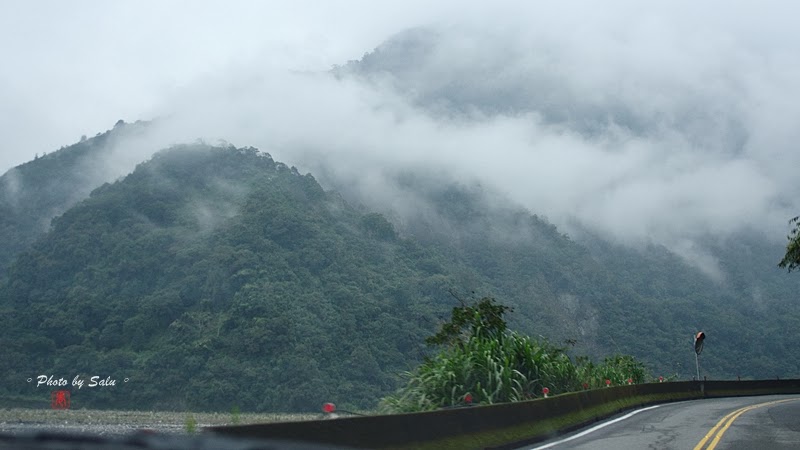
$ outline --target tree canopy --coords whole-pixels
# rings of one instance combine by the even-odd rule
[[[800,215],[790,220],[790,224],[794,224],[794,227],[788,237],[789,242],[788,242],[785,256],[782,259],[779,264],[780,267],[786,268],[790,271],[800,268]]]
[[[446,287],[454,283],[442,257],[406,239],[398,238],[391,224],[380,215],[360,213],[336,196],[325,193],[315,180],[251,148],[239,149],[197,145],[177,147],[158,154],[121,181],[99,187],[84,201],[53,221],[53,230],[20,255],[10,267],[8,280],[0,285],[0,360],[15,362],[0,366],[2,379],[23,381],[34,373],[52,373],[58,376],[99,375],[131,380],[112,389],[84,389],[73,393],[73,403],[89,407],[226,410],[237,404],[242,410],[316,411],[321,401],[334,401],[349,408],[367,408],[396,386],[396,377],[425,351],[418,336],[430,333],[437,315],[445,313]],[[25,382],[0,386],[0,395],[36,395]]]

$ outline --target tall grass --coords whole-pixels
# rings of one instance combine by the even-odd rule
[[[469,397],[474,403],[487,404],[521,401],[541,396],[543,388],[547,387],[551,395],[583,389],[605,387],[607,378],[615,385],[627,383],[629,379],[634,383],[640,383],[646,380],[646,370],[642,364],[629,356],[618,355],[605,359],[602,364],[595,365],[586,358],[578,358],[575,364],[564,350],[544,340],[538,341],[512,332],[489,336],[478,333],[459,344],[448,347],[435,356],[427,360],[415,370],[404,374],[407,380],[406,385],[381,401],[383,411],[398,412],[414,412],[463,405]]]
[[[187,433],[195,433],[197,430],[197,421],[194,416],[190,413],[186,415],[184,426],[185,424],[185,429]]]

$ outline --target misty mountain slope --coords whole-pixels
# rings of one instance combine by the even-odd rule
[[[548,124],[572,123],[588,134],[596,133],[607,126],[611,119],[628,127],[642,130],[644,126],[631,111],[626,111],[623,104],[616,104],[612,107],[591,104],[590,98],[582,98],[555,69],[556,59],[544,51],[539,54],[525,54],[522,47],[496,45],[495,36],[484,36],[474,30],[455,29],[413,28],[396,34],[361,58],[334,68],[333,73],[341,78],[354,76],[372,83],[390,87],[408,97],[413,103],[430,111],[437,116],[480,119],[486,116],[505,115],[511,116],[535,112]]]
[[[580,231],[575,239],[604,270],[579,297],[568,291],[576,288],[558,281],[582,279],[577,273],[592,273],[591,263],[544,277],[549,283],[569,287],[547,295],[545,304],[558,305],[558,299],[582,299],[580,305],[594,305],[606,315],[594,314],[604,335],[596,340],[650,360],[658,369],[689,374],[693,356],[682,352],[695,328],[721,336],[719,353],[708,351],[709,371],[718,376],[744,371],[755,377],[800,370],[785,350],[792,347],[798,317],[792,306],[799,300],[800,280],[775,268],[785,248],[781,225],[799,209],[796,176],[785,168],[796,160],[794,131],[776,135],[772,127],[785,113],[775,84],[751,84],[761,77],[772,80],[771,68],[757,65],[740,72],[725,70],[732,61],[705,58],[692,47],[678,47],[684,64],[677,73],[669,58],[651,61],[625,39],[598,48],[600,57],[573,42],[542,39],[535,31],[524,41],[512,32],[440,27],[433,29],[413,29],[397,34],[360,59],[334,69],[334,76],[366,82],[379,90],[396,92],[438,124],[455,124],[461,129],[480,129],[474,145],[454,132],[458,151],[445,152],[450,146],[444,138],[437,143],[447,157],[425,159],[451,166],[451,172],[478,180],[488,188],[509,194],[506,200]],[[351,189],[352,199],[377,208],[387,203],[367,189]],[[395,167],[384,169],[387,184],[401,185]],[[757,344],[756,329],[770,330],[769,344]],[[518,247],[510,246],[498,253],[512,254]],[[402,223],[409,212],[402,210],[396,213]],[[508,124],[500,133],[492,127],[499,123]]]
[[[648,316],[658,325],[655,330],[628,343],[625,347],[636,346],[639,350],[629,350],[634,353],[650,351],[652,356],[663,362],[672,361],[676,368],[690,369],[694,364],[689,358],[681,360],[675,352],[691,347],[693,330],[702,330],[716,339],[707,341],[703,356],[705,369],[713,376],[729,377],[733,374],[766,378],[800,373],[800,366],[792,354],[798,336],[797,325],[800,320],[797,303],[800,298],[800,279],[778,268],[775,263],[783,248],[753,231],[730,238],[708,237],[705,250],[714,257],[714,271],[722,278],[712,277],[662,246],[654,245],[637,249],[586,236],[580,239],[589,249],[594,258],[620,277],[620,281],[648,301],[625,305],[637,316]],[[649,342],[654,336],[664,344]],[[648,351],[644,345],[652,345]]]
[[[4,386],[5,394],[32,396],[40,393],[24,382],[30,373],[97,374],[132,380],[115,391],[86,389],[73,393],[73,402],[89,406],[229,410],[233,404],[248,410],[313,411],[325,400],[366,408],[395,387],[399,372],[410,368],[422,355],[424,337],[433,332],[438,319],[453,305],[446,288],[459,285],[447,260],[409,240],[398,237],[391,224],[378,214],[359,214],[334,194],[325,193],[310,175],[305,176],[252,149],[185,146],[160,153],[119,182],[104,185],[53,222],[53,229],[16,260],[0,293],[3,360],[16,362],[2,367],[3,379],[24,381]]]
[[[583,229],[573,241],[554,226],[512,202],[509,198],[479,185],[446,180],[439,176],[403,173],[389,182],[397,191],[383,197],[405,200],[386,204],[380,211],[393,218],[400,232],[475,270],[477,277],[469,279],[463,289],[486,289],[516,310],[509,318],[513,327],[531,335],[543,335],[556,342],[577,341],[576,354],[602,355],[617,352],[630,353],[644,360],[657,374],[691,377],[694,370],[691,336],[701,329],[711,336],[704,359],[704,373],[713,377],[730,378],[738,375],[752,377],[800,374],[800,368],[789,352],[799,335],[800,313],[795,309],[800,291],[800,279],[775,267],[783,247],[752,231],[730,238],[708,237],[701,252],[711,255],[715,267],[702,270],[663,246],[653,245],[641,249],[615,243]],[[354,202],[362,201],[377,207],[377,203],[361,190],[333,184]],[[418,205],[413,212],[404,207],[406,203]],[[722,278],[711,277],[709,273],[718,273]]]
[[[193,145],[161,152],[119,182],[104,185],[53,222],[53,229],[17,258],[0,290],[0,325],[6,331],[1,342],[2,359],[18,363],[3,369],[6,379],[23,381],[28,373],[104,373],[136,380],[122,396],[108,390],[81,391],[73,398],[93,406],[216,409],[310,411],[326,400],[367,408],[397,385],[398,373],[413,366],[426,353],[422,343],[455,303],[448,290],[464,297],[492,295],[516,310],[509,318],[514,328],[558,342],[577,340],[575,352],[601,356],[617,351],[644,358],[656,374],[692,375],[692,359],[688,337],[700,327],[710,335],[703,371],[714,377],[794,375],[799,369],[790,354],[800,317],[791,307],[791,283],[775,289],[756,270],[744,284],[761,288],[761,308],[753,312],[750,290],[741,293],[741,285],[720,285],[662,247],[642,253],[597,240],[588,248],[561,234],[554,226],[481,187],[409,174],[397,182],[417,207],[417,216],[386,211],[398,225],[367,209],[354,209],[336,193],[324,191],[310,175],[304,175],[254,150]],[[30,397],[37,393],[26,383],[6,385],[4,395]],[[259,382],[241,384],[242,375]],[[744,251],[742,246],[728,249],[732,254]]]
[[[701,89],[688,79],[667,80],[649,73],[637,73],[635,67],[616,66],[608,70],[631,70],[615,83],[602,78],[594,80],[580,74],[578,65],[585,65],[584,70],[592,71],[597,61],[587,58],[575,61],[572,48],[560,48],[553,42],[532,40],[526,43],[501,32],[464,27],[419,27],[398,32],[359,59],[334,67],[333,74],[341,78],[354,76],[378,85],[390,87],[408,97],[413,103],[431,111],[438,116],[453,116],[480,120],[488,116],[505,115],[512,116],[533,113],[546,124],[563,126],[591,137],[598,137],[613,127],[620,127],[639,135],[660,135],[666,126],[690,135],[698,143],[711,143],[712,139],[725,138],[724,142],[713,142],[715,147],[722,146],[739,151],[747,138],[739,103],[729,100],[729,111],[716,111],[718,104],[699,109],[700,103],[733,86],[735,80],[723,79],[718,87]],[[650,93],[655,97],[659,88],[679,91],[678,95],[670,100],[655,98],[648,102],[663,103],[659,108],[635,102],[641,88],[654,89]],[[642,75],[649,76],[647,80],[637,79]]]
[[[144,132],[146,123],[126,124],[119,122],[114,129],[53,152],[11,169],[0,177],[0,280],[15,256],[24,250],[49,229],[51,220],[79,201],[88,197],[90,192],[105,181],[112,181],[115,175],[106,170],[105,163],[115,142]]]
[[[454,180],[445,175],[423,169],[403,172],[367,194],[354,183],[339,179],[326,172],[324,163],[319,168],[326,183],[352,203],[361,205],[365,211],[375,210],[389,217],[402,236],[412,239],[446,257],[461,274],[462,283],[452,287],[463,298],[491,295],[516,310],[508,319],[513,327],[535,336],[542,335],[554,341],[578,340],[577,351],[599,356],[613,350],[612,346],[596,339],[601,320],[603,307],[609,301],[609,297],[598,298],[592,288],[594,278],[610,276],[588,256],[585,248],[571,240],[550,223],[510,202],[508,198],[470,182]]]
[[[532,31],[442,26],[408,30],[395,35],[359,59],[333,69],[333,75],[344,82],[371,86],[377,108],[395,108],[400,130],[421,138],[405,140],[400,132],[393,138],[418,155],[412,164],[392,145],[393,153],[381,152],[381,143],[363,152],[380,169],[434,164],[508,194],[514,202],[535,213],[549,217],[561,228],[576,222],[604,238],[641,247],[652,241],[680,254],[683,244],[701,245],[709,235],[730,236],[746,230],[761,230],[776,237],[786,232],[786,221],[800,210],[796,173],[787,168],[799,165],[795,128],[785,126],[782,118],[793,114],[783,100],[777,66],[755,64],[737,71],[737,58],[710,58],[694,45],[677,38],[666,45],[672,52],[658,59],[624,33],[618,41],[591,42],[555,39]],[[755,49],[741,49],[741,58],[756,58]]]
[[[592,285],[591,279],[603,275],[603,270],[590,259],[585,249],[561,233],[552,224],[513,205],[506,198],[489,192],[480,186],[451,183],[404,174],[398,182],[405,194],[419,206],[417,215],[406,212],[401,215],[394,211],[383,211],[401,218],[400,230],[424,244],[471,268],[480,276],[472,286],[468,285],[463,289],[486,289],[517,311],[509,319],[512,324],[533,335],[540,334],[559,342],[569,339],[578,339],[580,348],[593,354],[603,354],[611,348],[597,341],[598,312],[606,300],[592,297],[584,288]]]

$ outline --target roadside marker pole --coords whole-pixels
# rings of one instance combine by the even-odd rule
[[[697,374],[697,378],[698,382],[700,380],[699,375],[699,356],[696,352],[695,357],[696,355],[696,364]]]
[[[702,330],[694,336],[694,347],[696,358],[697,381],[700,381],[699,372],[699,354],[702,352],[704,344],[705,334]]]

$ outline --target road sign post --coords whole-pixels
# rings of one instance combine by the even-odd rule
[[[696,354],[696,373],[697,371],[696,379],[698,380],[700,379],[699,374],[699,356],[700,355]]]
[[[704,343],[705,336],[705,332],[699,331],[694,337],[694,346],[696,361],[697,380],[700,381],[699,366],[699,354],[702,352]]]

